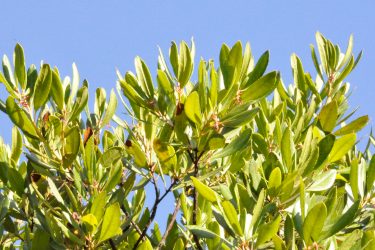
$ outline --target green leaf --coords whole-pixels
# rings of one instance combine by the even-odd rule
[[[370,161],[369,166],[367,170],[366,177],[366,186],[367,192],[371,192],[372,189],[374,185],[375,177],[375,155],[373,155]]]
[[[318,167],[326,160],[330,153],[334,144],[335,140],[335,136],[333,134],[329,134],[321,140],[320,141],[318,145],[319,149],[319,156],[316,165],[316,167]]]
[[[196,91],[192,91],[186,99],[184,107],[185,112],[188,118],[194,123],[199,127],[202,121],[202,113],[200,107],[199,96],[197,92]]]
[[[16,163],[18,163],[18,161],[22,152],[22,148],[23,146],[21,134],[17,128],[18,127],[13,127],[12,130],[12,144],[11,155],[11,159]]]
[[[162,142],[158,139],[155,139],[153,143],[153,147],[160,162],[164,173],[168,173],[168,172],[173,170],[177,170],[177,157],[175,151],[173,147]]]
[[[323,228],[327,214],[327,209],[324,203],[319,203],[313,207],[309,212],[306,217],[303,224],[303,235],[306,245],[310,245],[312,242],[316,242],[319,238],[319,236]]]
[[[119,203],[114,203],[107,208],[105,212],[101,230],[100,235],[98,242],[99,243],[122,233],[121,227],[121,213]]]
[[[78,126],[75,126],[68,131],[65,136],[64,152],[63,159],[63,163],[65,167],[67,167],[71,165],[75,160],[78,154],[80,147],[80,140],[81,140]]]
[[[50,244],[49,239],[50,241],[50,237],[48,233],[41,229],[38,229],[34,232],[32,242],[32,246],[31,250],[47,250],[51,248],[49,248]]]
[[[223,201],[221,204],[222,208],[223,206],[224,213],[234,231],[240,236],[243,236],[243,232],[241,226],[239,222],[238,215],[236,210],[230,201]]]
[[[220,238],[227,246],[232,247],[234,246],[226,239],[221,237],[221,236],[214,232],[210,230],[199,226],[193,225],[187,225],[186,228],[194,234],[198,236],[203,238],[210,239]]]
[[[334,183],[336,178],[336,170],[331,169],[327,171],[322,173],[322,174],[316,176],[313,180],[312,185],[307,188],[307,191],[311,192],[320,191],[326,190],[333,186]]]
[[[64,96],[62,84],[57,69],[56,69],[52,71],[52,76],[51,91],[51,95],[58,108],[61,110],[63,110],[64,106]]]
[[[27,81],[26,76],[27,78],[26,70],[24,53],[23,49],[21,45],[17,43],[14,50],[14,58],[15,70],[15,74],[19,83],[21,87],[24,91],[26,88]]]
[[[63,205],[65,205],[65,202],[60,193],[58,189],[55,184],[51,178],[47,178],[47,180],[51,193],[55,199]]]
[[[279,187],[280,187],[282,180],[282,175],[281,171],[279,167],[277,167],[273,169],[270,175],[268,182],[268,188],[271,189],[275,189],[275,190]]]
[[[283,160],[286,166],[289,170],[291,170],[293,166],[293,160],[294,148],[294,144],[293,140],[292,133],[289,127],[287,127],[284,132],[281,142],[281,152]]]
[[[353,134],[348,134],[343,136],[335,141],[331,151],[328,157],[328,162],[330,163],[335,162],[339,160],[355,145],[356,139],[356,134],[352,133]]]
[[[88,228],[91,233],[95,231],[98,225],[98,222],[96,218],[93,214],[90,213],[86,215],[81,218],[81,221],[85,223],[85,224]]]
[[[21,174],[15,169],[11,167],[8,167],[8,171],[7,176],[8,176],[8,180],[13,190],[21,197],[24,192],[24,180]],[[3,167],[5,166],[0,166]]]
[[[75,100],[70,116],[68,120],[71,121],[75,119],[82,111],[85,107],[88,101],[88,88],[85,86],[84,86],[78,90],[76,99]]]
[[[264,201],[264,200],[266,196],[266,192],[263,188],[259,194],[258,199],[253,211],[253,214],[251,222],[251,227],[253,228],[256,224],[260,218],[260,216],[262,212]]]
[[[139,57],[136,57],[135,60],[135,65],[138,79],[141,85],[143,90],[148,94],[146,95],[150,98],[153,98],[154,96],[154,89],[152,81],[151,75],[147,66],[143,60]]]
[[[358,199],[359,191],[359,171],[358,160],[357,158],[353,158],[350,167],[350,172],[349,176],[350,186],[351,187],[354,200],[356,200]],[[362,185],[361,181],[360,184],[361,185]]]
[[[280,222],[281,222],[281,217],[279,214],[272,222],[264,224],[261,225],[257,231],[258,235],[257,240],[255,246],[257,247],[271,239],[278,231]]]
[[[326,132],[330,132],[335,128],[338,114],[338,109],[337,102],[335,101],[333,101],[324,106],[318,116],[318,118],[321,128]]]
[[[348,42],[348,46],[345,54],[340,64],[337,68],[339,69],[343,67],[348,61],[349,60],[351,55],[352,55],[353,43],[353,35],[351,34]]]
[[[215,192],[209,187],[204,184],[196,178],[192,176],[190,177],[192,181],[194,186],[200,195],[206,199],[207,200],[211,202],[216,202],[217,200]]]
[[[357,212],[361,201],[359,200],[355,201],[352,206],[341,216],[337,219],[335,223],[331,226],[327,232],[323,234],[322,239],[325,239],[333,235],[334,235],[342,230],[351,223],[353,222],[356,217],[356,214]]]
[[[90,213],[94,215],[99,223],[100,223],[104,213],[104,209],[106,204],[106,192],[100,192],[94,196],[93,202],[90,211]]]
[[[222,73],[225,87],[228,91],[237,80],[241,73],[242,63],[243,58],[242,57],[242,46],[241,42],[237,42],[232,48],[230,51],[226,51],[225,46],[224,44],[220,54],[220,66]]]
[[[369,119],[367,115],[360,117],[353,121],[341,128],[334,132],[334,135],[339,136],[345,135],[347,134],[354,133],[360,130],[368,124]]]
[[[35,84],[34,91],[34,106],[35,110],[37,110],[44,105],[47,101],[49,96],[52,80],[52,75],[49,64],[44,64],[39,74]]]
[[[262,55],[258,60],[254,68],[248,76],[248,78],[244,87],[248,87],[249,86],[261,77],[264,73],[265,72],[268,65],[269,59],[269,55],[270,55],[269,51],[267,51],[262,54]]]
[[[238,106],[229,111],[220,121],[225,127],[230,127],[234,128],[242,126],[249,123],[256,115],[257,114],[259,110],[258,108],[254,108],[249,110],[241,106]],[[248,108],[248,106],[246,103],[245,107]]]
[[[34,124],[33,123],[30,119],[27,113],[17,105],[13,97],[9,96],[6,102],[6,109],[7,113],[14,124],[22,130],[24,134],[34,139],[38,139],[39,137]]]
[[[257,100],[265,97],[269,95],[276,87],[279,80],[279,73],[275,71],[273,71],[269,73],[260,78],[250,85],[250,86],[243,90],[241,97],[244,102],[249,102]]]
[[[222,158],[233,154],[241,150],[248,145],[248,143],[251,137],[251,129],[246,129],[237,137],[233,140],[224,148],[220,151],[214,154],[211,159],[213,159]]]

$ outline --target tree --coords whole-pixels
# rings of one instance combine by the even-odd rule
[[[356,58],[352,55],[353,41],[351,36],[345,53],[318,32],[316,36],[318,56],[311,45],[311,53],[316,71],[316,77],[305,71],[299,56],[292,55],[293,84],[285,88],[279,71],[266,72],[269,59],[268,50],[255,62],[248,43],[244,49],[240,41],[229,47],[224,44],[221,49],[219,67],[211,60],[200,60],[197,69],[198,81],[192,81],[195,51],[194,43],[172,43],[169,53],[169,66],[161,51],[158,60],[158,67],[155,81],[144,61],[137,57],[135,61],[135,73],[118,74],[117,93],[112,89],[108,99],[104,88],[96,88],[93,111],[88,108],[89,84],[85,79],[81,85],[77,68],[73,64],[73,78],[61,79],[58,69],[46,64],[26,68],[23,48],[17,44],[14,51],[14,67],[5,55],[0,79],[8,93],[8,98],[0,103],[0,109],[7,114],[13,124],[11,147],[0,141],[0,242],[4,249],[20,248],[31,249],[153,249],[375,249],[374,208],[375,158],[369,150],[375,141],[371,134],[364,152],[358,150],[356,133],[368,123],[368,116],[353,118],[354,111],[348,111],[349,84],[344,79],[357,66],[361,53]],[[171,212],[165,228],[160,229],[155,219],[167,194],[173,195],[175,209]],[[146,187],[153,187],[155,200],[152,207],[145,207]],[[118,97],[128,116],[124,119],[117,115]]]

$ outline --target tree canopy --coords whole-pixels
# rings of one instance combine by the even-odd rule
[[[225,44],[221,48],[218,62],[202,59],[195,65],[195,44],[172,42],[167,59],[161,50],[157,62],[157,72],[153,76],[144,60],[135,57],[135,72],[118,73],[118,82],[107,96],[105,88],[99,88],[90,96],[88,80],[81,81],[77,68],[73,63],[73,76],[62,78],[57,68],[45,63],[27,66],[22,46],[18,44],[14,48],[13,65],[4,55],[0,80],[7,92],[7,99],[0,102],[0,110],[8,116],[13,125],[11,145],[6,145],[0,138],[0,244],[3,249],[207,249],[375,249],[374,212],[375,159],[370,150],[375,141],[371,133],[364,150],[359,150],[357,132],[364,128],[369,120],[367,116],[357,117],[348,102],[350,91],[346,78],[355,68],[363,53],[353,56],[353,36],[350,37],[347,49],[343,51],[321,34],[316,33],[316,46],[311,45],[311,55],[315,72],[306,72],[299,57],[295,54],[291,55],[292,84],[285,86],[280,71],[267,69],[270,54],[267,50],[255,61],[249,44],[236,43],[231,47]],[[174,196],[174,209],[168,212],[162,207],[167,195]],[[170,213],[165,228],[159,228],[158,213]],[[152,206],[145,206],[146,196],[154,199]],[[195,68],[197,80],[191,79]]]

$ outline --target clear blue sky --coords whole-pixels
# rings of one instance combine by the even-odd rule
[[[290,56],[294,51],[301,57],[306,71],[314,72],[310,57],[309,44],[315,43],[315,32],[320,31],[327,37],[345,49],[349,35],[353,32],[355,40],[354,52],[364,51],[362,61],[348,79],[351,84],[353,92],[350,102],[352,108],[361,106],[357,115],[370,114],[372,125],[375,114],[375,78],[371,76],[375,71],[375,2],[370,0],[362,1],[325,1],[321,0],[309,1],[286,1],[274,0],[252,1],[248,0],[238,1],[217,1],[210,0],[202,1],[150,0],[116,1],[80,0],[58,1],[54,0],[24,1],[13,0],[1,2],[0,54],[10,55],[16,42],[20,42],[25,49],[27,63],[39,64],[40,59],[58,67],[63,75],[71,75],[71,63],[76,62],[82,78],[88,79],[92,90],[100,85],[107,89],[114,88],[116,80],[115,67],[123,72],[134,69],[133,60],[137,54],[155,69],[157,57],[157,44],[167,53],[171,41],[189,40],[193,36],[197,47],[197,58],[217,58],[222,43],[233,44],[236,40],[249,41],[257,59],[267,48],[271,51],[270,68],[281,70],[285,84],[291,82]],[[7,117],[0,113],[2,125],[0,135],[9,141],[10,135],[10,124],[6,121]],[[0,96],[4,99],[4,88],[0,86]],[[369,132],[367,127],[365,135]]]

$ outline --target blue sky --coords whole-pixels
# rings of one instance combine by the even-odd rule
[[[96,87],[103,86],[108,90],[115,87],[116,77],[115,68],[123,72],[134,69],[133,62],[135,56],[139,55],[155,70],[159,44],[166,54],[171,41],[189,40],[194,37],[197,49],[197,58],[217,58],[222,43],[233,44],[236,40],[249,41],[256,59],[268,48],[271,53],[269,69],[277,69],[281,71],[285,83],[291,83],[290,55],[294,52],[300,56],[306,70],[315,74],[310,57],[309,44],[315,43],[315,32],[319,31],[345,50],[350,33],[354,34],[354,53],[364,50],[362,61],[348,79],[351,84],[353,92],[350,102],[352,108],[360,107],[357,115],[370,114],[372,125],[375,114],[375,79],[372,75],[375,69],[375,1],[321,1],[282,1],[278,0],[258,1],[195,1],[155,0],[119,1],[78,0],[60,1],[43,0],[35,1],[22,1],[14,0],[1,2],[0,54],[11,56],[15,43],[20,42],[25,49],[27,63],[39,64],[40,59],[58,67],[63,75],[71,75],[71,65],[73,61],[77,64],[81,77],[89,80],[92,92]],[[6,122],[7,117],[1,113],[2,128],[0,132],[0,136],[9,141],[10,135],[10,123]],[[0,86],[0,97],[4,100],[4,88]],[[364,134],[369,133],[369,126]]]

